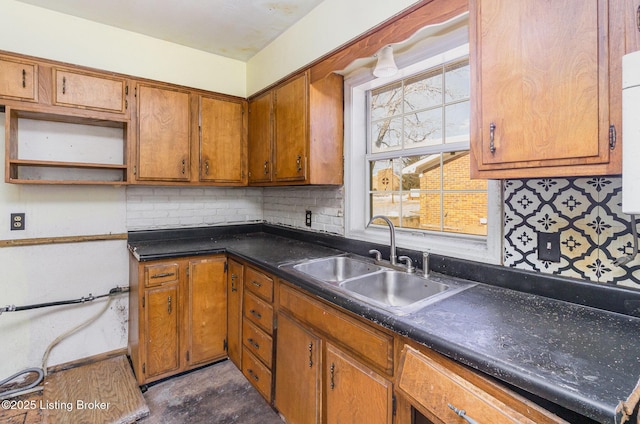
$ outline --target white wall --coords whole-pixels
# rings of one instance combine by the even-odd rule
[[[247,62],[247,93],[250,95],[301,68],[350,41],[417,2],[413,0],[324,0],[323,2]]]
[[[0,49],[18,53],[147,78],[244,97],[246,93],[246,63],[200,51],[157,39],[63,14],[12,0],[0,0]]]
[[[0,262],[2,269],[0,280],[0,305],[14,305],[19,306],[105,294],[114,286],[128,286],[128,269],[126,240],[92,242],[16,247],[0,247]],[[125,188],[106,186],[58,186],[20,185],[1,183],[0,188],[0,222],[0,240],[14,240],[51,237],[126,233]],[[84,321],[102,308],[104,300],[78,306],[58,307],[3,313],[0,317],[0,332],[2,339],[0,346],[0,378],[27,367],[40,366],[42,357],[48,345],[59,335]],[[115,299],[98,321],[63,342],[52,351],[48,365],[53,365],[126,347],[127,343],[127,324],[128,302],[125,294]],[[21,231],[10,231],[10,213],[26,213],[25,229]],[[48,131],[47,138],[54,145],[63,137],[56,131]],[[4,141],[5,114],[0,113],[0,141]],[[4,163],[4,149],[1,150],[0,162]],[[46,126],[40,126],[40,131],[46,131]]]

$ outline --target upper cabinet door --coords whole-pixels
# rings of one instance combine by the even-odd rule
[[[38,66],[34,63],[6,57],[0,57],[0,97],[18,100],[37,101],[37,74]]]
[[[309,136],[308,113],[309,96],[307,78],[307,73],[304,73],[285,84],[275,89],[274,109],[275,117],[275,173],[274,177],[275,181],[305,181],[307,173],[307,149]]]
[[[125,113],[127,104],[126,99],[126,81],[124,78],[110,77],[103,75],[94,75],[86,73],[73,72],[68,70],[53,68],[55,86],[53,103],[57,105],[76,107],[120,113]]]
[[[249,124],[248,135],[249,139],[248,148],[249,173],[248,177],[249,183],[258,183],[271,182],[273,169],[272,156],[273,121],[272,120],[273,94],[272,90],[268,92],[254,99],[249,102]]]
[[[571,0],[559,2],[532,0],[472,0],[470,4],[471,36],[472,92],[475,97],[471,135],[472,150],[476,159],[472,166],[472,175],[483,176],[482,171],[509,170],[485,173],[488,178],[512,177],[578,175],[581,171],[566,167],[605,164],[600,170],[590,169],[591,174],[611,171],[609,135],[610,118],[609,43],[609,2],[605,0]]]
[[[176,181],[190,181],[190,105],[189,92],[180,90],[143,84],[138,84],[137,89],[138,160],[137,171],[137,180]]]
[[[244,108],[244,102],[225,100],[201,96],[200,101],[200,181],[207,181],[234,184],[243,184],[247,181],[245,169],[246,165],[246,130]]]

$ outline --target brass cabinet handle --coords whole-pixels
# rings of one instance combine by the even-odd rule
[[[26,71],[24,68],[22,71],[22,87],[25,88],[26,88]]]
[[[165,273],[155,274],[149,277],[153,279],[167,277],[176,275],[175,274],[175,272],[167,272],[169,273]]]
[[[207,159],[205,162],[205,175],[208,176],[209,174],[209,162]]]
[[[168,296],[167,303],[167,309],[169,316],[172,312],[172,297],[170,296]]]
[[[302,156],[300,155],[298,155],[296,161],[296,163],[297,171],[300,172],[302,171]]]
[[[268,165],[269,165],[269,161],[265,161],[264,164],[264,174],[267,175],[269,174],[269,170]]]
[[[249,338],[248,337],[247,342],[256,349],[259,349],[260,347],[261,346],[252,339],[253,338]]]
[[[449,402],[448,407],[451,409],[459,416],[469,423],[470,424],[478,424],[478,422],[471,418],[466,415],[466,411],[462,409],[458,409],[451,404]]]
[[[259,381],[259,378],[252,369],[247,369],[248,374],[256,381]]]
[[[231,276],[231,291],[233,292],[237,291],[236,284],[236,280],[238,276],[237,275],[232,273]]]
[[[312,352],[313,346],[313,342],[309,342],[308,346],[309,354],[309,367],[311,368],[313,365],[313,350]]]
[[[496,127],[495,123],[491,122],[489,127],[490,131],[490,145],[489,149],[492,154],[496,152],[495,143],[495,131]]]
[[[260,313],[253,309],[252,308],[249,312],[257,318],[260,319],[262,318],[262,315]]]
[[[62,92],[63,95],[66,94],[66,77],[63,77]]]
[[[253,282],[252,280],[252,284],[258,288],[262,287],[262,284],[254,280]]]
[[[184,158],[182,161],[182,174],[185,174],[186,172],[186,161]]]
[[[334,375],[335,369],[335,365],[333,362],[330,367],[330,388],[332,391],[335,387]]]

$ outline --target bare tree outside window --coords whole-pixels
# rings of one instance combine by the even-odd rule
[[[487,182],[469,179],[469,155],[468,151],[470,118],[469,64],[466,59],[436,67],[425,72],[376,89],[369,92],[369,120],[370,136],[368,147],[371,215],[380,214],[389,216],[399,228],[478,235],[487,235]],[[446,145],[452,143],[465,148],[454,151]]]

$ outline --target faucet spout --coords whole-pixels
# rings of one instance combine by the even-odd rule
[[[387,224],[389,228],[390,232],[390,263],[393,265],[397,265],[397,258],[395,236],[395,228],[393,224],[388,217],[381,215],[376,215],[372,217],[367,225],[367,228],[375,219],[380,219],[384,220]]]

